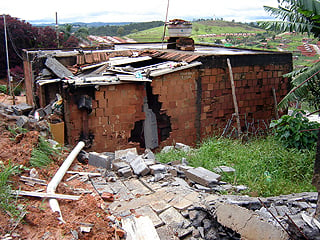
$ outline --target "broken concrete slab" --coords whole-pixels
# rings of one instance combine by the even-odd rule
[[[193,202],[187,199],[182,195],[178,194],[179,195],[175,197],[170,203],[173,207],[181,211],[184,210],[185,210],[190,207],[193,203]]]
[[[162,226],[164,223],[152,209],[150,206],[143,206],[135,210],[135,213],[142,216],[148,216],[151,220],[155,228]]]
[[[100,195],[104,193],[114,193],[113,190],[108,186],[110,185],[94,185],[94,187],[96,190]]]
[[[189,234],[193,231],[193,227],[192,227],[190,222],[181,215],[177,210],[172,207],[162,212],[159,216],[167,226],[171,228],[178,237],[181,238]]]
[[[179,240],[179,239],[175,234],[172,228],[171,228],[166,225],[160,227],[159,226],[156,230],[161,240]]]
[[[151,192],[148,188],[143,185],[138,179],[131,179],[129,180],[123,181],[124,185],[130,190],[132,194],[136,196],[137,194],[142,195],[150,194]]]
[[[241,207],[234,205],[223,203],[217,203],[215,209],[218,222],[227,227],[230,228],[240,234],[242,238],[250,240],[256,240],[258,235],[260,240],[283,240],[288,239],[287,233],[282,229],[271,224],[266,221],[261,220],[261,218],[251,211]]]
[[[134,160],[130,162],[130,166],[132,167],[134,173],[138,175],[144,176],[148,174],[150,171],[150,170],[143,160],[141,156],[139,156],[134,159]]]
[[[187,178],[195,182],[205,186],[208,187],[212,187],[217,184],[221,178],[221,176],[217,174],[202,167],[197,167],[199,168],[189,169],[187,172],[186,170],[186,174]]]
[[[115,194],[115,198],[118,200],[125,200],[133,199],[134,197],[133,195],[125,185],[120,181],[115,181],[117,182],[108,182],[109,187],[112,189],[114,194]]]
[[[112,162],[111,158],[103,154],[94,152],[89,152],[88,163],[88,164],[93,166],[100,167],[110,170],[111,170],[111,166]]]
[[[142,216],[138,218],[131,216],[129,217],[123,218],[121,221],[123,227],[127,234],[126,239],[133,239],[131,240],[138,239],[147,239],[160,240],[160,239],[157,232],[154,227],[152,222],[149,217],[143,216]]]
[[[162,200],[154,202],[152,202],[150,203],[150,207],[158,214],[171,207],[171,205],[166,202]]]

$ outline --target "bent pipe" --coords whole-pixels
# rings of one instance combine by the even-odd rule
[[[52,193],[54,194],[56,189],[58,185],[73,162],[74,160],[85,145],[85,143],[81,141],[80,141],[68,156],[56,173],[52,179],[47,186],[47,193]],[[59,217],[58,218],[61,222],[65,223],[62,217],[62,214],[57,199],[50,198],[49,200],[49,204],[53,212],[57,212],[59,213]]]

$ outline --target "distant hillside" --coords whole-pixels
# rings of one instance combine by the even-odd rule
[[[127,35],[131,33],[134,33],[148,29],[154,28],[160,26],[164,24],[164,22],[160,21],[153,21],[151,22],[145,22],[131,23],[124,25],[118,26],[120,25],[109,25],[97,27],[90,27],[89,30],[89,34],[93,35],[102,36],[110,35],[108,36],[123,36]]]
[[[203,35],[210,35],[214,34],[218,35],[226,33],[262,33],[266,31],[258,28],[252,24],[238,23],[219,20],[203,20],[201,21],[196,21],[192,22],[193,24],[192,37],[196,42],[213,42],[213,40],[209,38],[204,38]],[[163,33],[163,26],[158,27],[141,31],[127,35],[127,37],[139,42],[156,42],[161,41]]]
[[[132,22],[94,22],[90,23],[78,22],[75,22],[71,23],[67,23],[65,24],[69,24],[75,27],[99,27],[108,25],[111,26],[120,26],[129,24]],[[47,24],[42,24],[32,23],[33,26],[41,27],[50,26],[55,26],[55,23]],[[66,25],[64,24],[58,24],[61,25]]]

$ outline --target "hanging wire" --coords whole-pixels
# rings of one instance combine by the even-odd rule
[[[22,56],[19,54],[18,50],[13,41],[11,32],[9,30],[8,26],[5,28],[7,28],[7,32],[8,32],[9,39],[14,50],[14,51],[21,60],[23,60]]]

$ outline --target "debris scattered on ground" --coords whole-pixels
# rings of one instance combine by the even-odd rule
[[[58,199],[65,223],[59,223],[56,213],[52,213],[47,200],[46,186],[65,159],[58,159],[46,168],[31,168],[29,162],[31,152],[43,131],[49,130],[38,125],[42,120],[30,125],[31,131],[17,134],[12,132],[19,119],[14,112],[8,114],[4,112],[7,107],[0,107],[1,119],[0,130],[0,161],[5,164],[9,162],[30,167],[11,179],[15,195],[19,196],[17,204],[24,204],[26,208],[17,222],[7,213],[1,211],[0,224],[0,239],[59,239],[63,237],[67,239],[128,239],[142,232],[155,239],[233,239],[250,238],[251,234],[265,235],[272,239],[288,239],[288,233],[298,240],[304,234],[310,239],[318,239],[320,223],[312,217],[316,206],[317,193],[305,193],[259,199],[245,196],[229,195],[220,195],[221,191],[239,192],[247,189],[246,185],[233,186],[220,180],[220,174],[230,174],[236,170],[228,166],[219,166],[215,169],[193,168],[184,159],[166,164],[159,163],[152,151],[147,149],[143,154],[139,154],[135,148],[122,150],[111,153],[82,152],[81,158],[74,162],[66,173],[54,196],[49,196]],[[178,142],[175,146],[168,146],[161,151],[170,151],[174,149],[187,152],[193,150],[188,146]],[[140,226],[149,226],[147,231]],[[67,197],[74,196],[77,200]],[[137,233],[135,229],[142,229]]]

